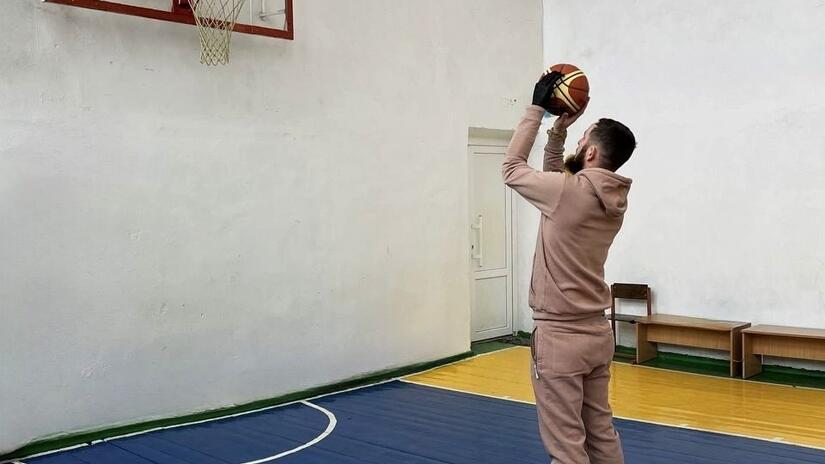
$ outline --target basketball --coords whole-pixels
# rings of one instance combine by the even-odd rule
[[[548,111],[552,114],[559,116],[566,112],[570,114],[577,113],[587,101],[589,93],[589,83],[585,74],[577,67],[571,64],[555,64],[546,71],[557,71],[564,74],[555,90]]]

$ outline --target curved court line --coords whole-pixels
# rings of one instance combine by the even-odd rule
[[[326,429],[318,436],[314,439],[300,446],[273,456],[243,463],[241,464],[259,464],[275,460],[285,456],[293,454],[315,445],[330,435],[337,425],[337,420],[333,413],[328,410],[307,401],[301,401],[301,403],[324,413],[329,418],[329,423]]]
[[[85,447],[96,444],[159,431],[183,427],[241,416],[307,402],[313,400],[367,388],[401,380],[405,377],[426,373],[439,368],[456,364],[475,358],[487,356],[498,352],[521,348],[518,345],[510,348],[479,354],[424,370],[380,381],[322,394],[307,398],[303,400],[297,400],[233,414],[167,426],[157,427],[89,442],[29,455],[14,461],[4,461],[0,464],[25,464],[25,460]]]
[[[672,424],[623,416],[614,415],[613,417],[618,419],[655,425],[715,434],[750,439],[767,442],[783,444],[798,447],[825,451],[825,447],[821,447],[784,440],[780,440],[715,430],[699,428],[681,424]],[[535,406],[536,403],[507,397],[498,396],[480,393],[409,380],[403,379],[399,379],[400,382],[466,394],[471,395]]]
[[[326,428],[322,433],[312,440],[302,445],[284,452],[268,457],[252,461],[244,462],[240,464],[259,464],[272,461],[298,452],[315,445],[331,434],[337,425],[337,419],[333,413],[326,409],[304,400],[293,402],[287,404],[294,404],[299,403],[317,410],[323,413],[327,416],[329,422]],[[92,444],[111,441],[118,439],[143,433],[135,433],[114,438],[95,441],[89,444],[83,444],[63,449],[31,456],[23,459],[30,459],[35,457],[88,446]],[[19,461],[5,461],[11,464],[26,464],[21,460]],[[200,421],[195,423],[201,423],[217,419],[211,419],[206,421]],[[286,406],[286,404],[273,407],[265,409],[271,409],[280,406]],[[239,415],[245,415],[251,412],[247,412]],[[193,422],[186,425],[193,425]],[[237,416],[227,416],[231,418]],[[174,426],[168,428],[177,428]]]

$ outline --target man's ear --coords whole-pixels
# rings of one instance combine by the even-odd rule
[[[598,155],[599,151],[598,147],[594,144],[591,144],[588,148],[585,154],[585,159],[592,162],[595,161]]]

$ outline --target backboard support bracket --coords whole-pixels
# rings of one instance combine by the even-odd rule
[[[194,16],[188,6],[188,0],[170,0],[170,7],[168,11],[126,4],[105,0],[42,0],[46,3],[52,3],[115,13],[158,20],[192,25],[196,24]],[[285,0],[285,7],[283,13],[285,17],[285,29],[270,28],[246,24],[235,24],[234,32],[278,38],[289,40],[294,40],[293,16],[293,0]],[[184,7],[181,2],[187,3]]]

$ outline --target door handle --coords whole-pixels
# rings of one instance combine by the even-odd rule
[[[477,217],[477,221],[471,225],[471,228],[477,231],[477,253],[472,254],[472,259],[476,259],[479,267],[483,267],[483,217],[480,213]]]

